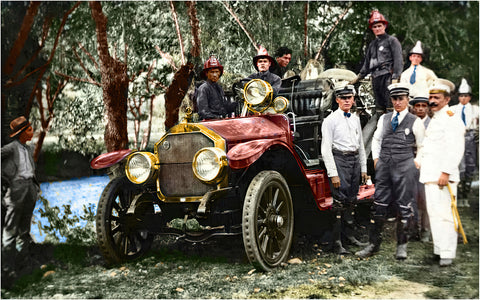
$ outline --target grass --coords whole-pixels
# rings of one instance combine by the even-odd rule
[[[459,244],[453,266],[441,268],[431,258],[433,248],[432,243],[410,242],[408,247],[409,255],[405,261],[398,261],[394,258],[395,246],[393,225],[389,223],[384,234],[384,241],[378,254],[364,260],[351,256],[341,257],[321,250],[314,241],[307,241],[301,251],[293,251],[292,255],[301,259],[302,263],[279,268],[269,273],[256,272],[244,256],[241,242],[226,242],[221,240],[205,245],[194,245],[179,243],[167,246],[157,246],[145,257],[136,261],[110,267],[106,266],[96,247],[91,247],[60,244],[53,246],[47,256],[51,255],[43,269],[36,269],[16,282],[15,286],[9,290],[2,289],[1,298],[165,298],[174,299],[197,298],[254,298],[261,299],[284,298],[414,298],[419,297],[436,299],[455,298],[478,298],[479,271],[478,242],[478,200],[469,208],[460,208],[462,221],[469,240],[467,245]]]

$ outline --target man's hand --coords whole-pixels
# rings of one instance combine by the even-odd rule
[[[419,163],[416,161],[414,161],[414,162],[416,169],[420,169],[420,163]]]
[[[399,79],[392,79],[392,84],[397,83],[399,83]]]
[[[447,185],[449,181],[449,174],[442,172],[438,180],[438,184],[441,190],[442,188],[443,190],[443,187]]]
[[[356,75],[358,76],[353,80],[348,83],[349,85],[353,85],[357,83],[360,79],[360,76]]]
[[[374,159],[374,169],[376,169],[377,161],[378,163],[378,158],[376,159]]]
[[[368,177],[367,173],[363,172],[361,173],[362,183],[362,184],[366,184],[368,179],[369,179],[369,175]]]
[[[334,188],[339,188],[340,186],[340,180],[339,176],[333,176],[332,178],[331,176],[331,181]]]

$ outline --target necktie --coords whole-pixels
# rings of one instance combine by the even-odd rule
[[[344,112],[344,116],[348,118],[351,116],[351,113]]]
[[[413,72],[410,78],[410,84],[414,84],[416,81],[416,71],[417,65],[415,65],[414,68]]]
[[[399,122],[398,121],[399,112],[397,112],[397,113],[394,118],[393,118],[391,122],[393,131],[395,132],[397,127],[398,127]]]
[[[464,124],[466,125],[466,121],[465,108],[466,106],[464,105],[462,109],[461,117]]]

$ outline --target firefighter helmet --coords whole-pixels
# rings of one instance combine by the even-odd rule
[[[258,71],[257,63],[258,59],[265,58],[269,59],[272,67],[275,63],[275,62],[274,58],[269,55],[266,49],[262,46],[260,46],[257,54],[254,58],[253,56],[253,62],[254,68]]]
[[[462,78],[461,83],[458,89],[458,93],[461,94],[472,94],[472,89],[470,85],[467,82],[465,78]]]
[[[220,76],[222,76],[223,72],[223,67],[215,56],[211,55],[208,60],[204,62],[204,67],[201,74],[202,76],[202,77],[206,78],[206,74],[208,70],[214,68],[218,68],[220,71]]]
[[[368,22],[369,24],[369,28],[371,29],[374,23],[380,22],[384,24],[386,28],[388,26],[388,22],[382,14],[377,10],[373,10],[371,13],[370,18]]]
[[[418,54],[423,56],[424,52],[423,54],[422,44],[421,41],[417,41],[415,46],[413,47],[409,53],[410,54]]]

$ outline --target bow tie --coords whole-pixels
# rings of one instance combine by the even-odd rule
[[[344,112],[344,116],[348,118],[351,116],[351,113]]]

